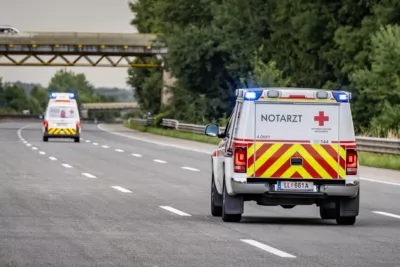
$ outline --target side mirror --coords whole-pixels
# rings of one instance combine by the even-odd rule
[[[207,136],[216,137],[220,136],[219,135],[220,129],[218,125],[210,124],[206,126],[205,133]]]
[[[40,119],[44,119],[44,114],[40,114],[39,117]]]

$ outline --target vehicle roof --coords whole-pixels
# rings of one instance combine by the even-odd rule
[[[293,90],[316,91],[336,91],[334,90],[325,89],[315,88],[310,88],[292,87],[254,87],[252,88],[238,88],[238,90]],[[343,92],[345,90],[339,90]]]
[[[9,25],[0,25],[0,28],[11,28],[17,30],[17,28],[13,26]]]

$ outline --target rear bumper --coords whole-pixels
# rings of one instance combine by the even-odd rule
[[[276,183],[275,181],[271,181],[259,182],[250,183],[241,179],[237,179],[231,178],[229,182],[226,182],[231,184],[226,186],[232,190],[228,190],[229,195],[244,194],[263,194],[269,197],[274,198],[283,198],[287,197],[298,198],[320,198],[340,196],[347,197],[353,197],[357,196],[360,187],[359,180],[351,183],[343,181],[339,181],[342,183],[332,183],[332,181],[323,181],[319,180],[317,186],[317,192],[311,192],[307,193],[292,192],[280,192],[274,191],[274,186]]]
[[[48,134],[46,133],[42,136],[50,138],[75,138],[80,137],[80,136],[79,132],[78,134]]]

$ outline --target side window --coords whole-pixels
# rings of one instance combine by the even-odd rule
[[[231,131],[233,124],[235,111],[236,109],[236,105],[230,116],[228,120],[228,122],[225,129],[224,135],[227,136],[231,133]]]

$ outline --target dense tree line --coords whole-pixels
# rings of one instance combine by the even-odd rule
[[[47,88],[42,88],[38,86],[34,86],[27,94],[21,87],[14,84],[6,85],[0,80],[0,114],[20,114],[25,110],[29,110],[30,114],[38,115],[43,113],[45,110],[49,100],[49,92],[75,92],[77,96],[77,102],[80,109],[82,103],[109,102],[115,101],[112,97],[98,94],[86,78],[84,74],[79,73],[77,74],[71,71],[60,70],[52,77]],[[99,119],[106,119],[118,115],[117,112],[113,112],[100,111],[88,115],[91,117],[96,117]]]
[[[253,86],[286,86],[309,87],[351,91],[353,99],[353,113],[357,130],[372,129],[379,129],[385,132],[389,130],[400,130],[400,68],[399,64],[400,52],[400,2],[395,0],[345,0],[323,1],[297,0],[202,0],[195,1],[178,0],[138,0],[129,5],[135,16],[131,23],[142,33],[156,33],[161,35],[160,40],[167,44],[169,52],[164,59],[166,68],[177,78],[177,83],[171,89],[173,93],[172,105],[165,107],[160,106],[161,82],[161,71],[145,69],[130,69],[128,83],[136,88],[135,97],[144,109],[174,117],[178,119],[200,123],[220,118],[227,115],[232,106],[234,89]]]

